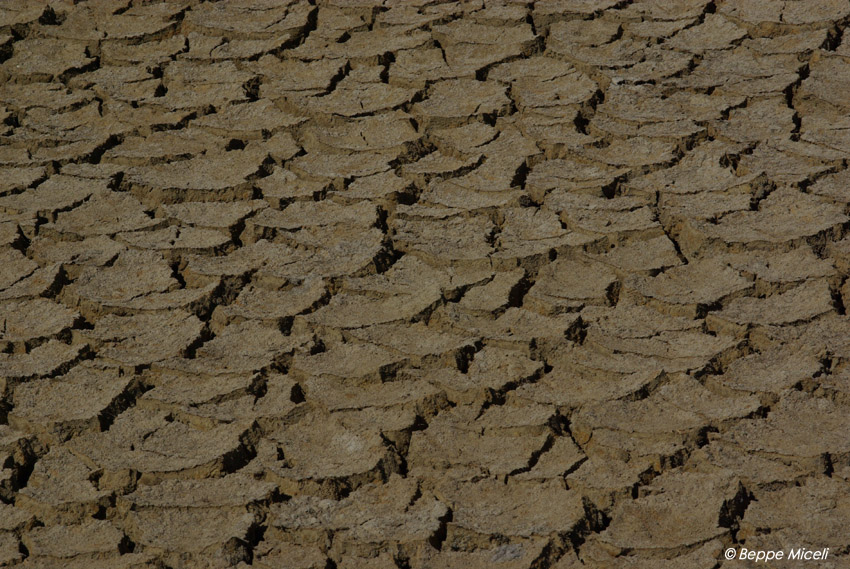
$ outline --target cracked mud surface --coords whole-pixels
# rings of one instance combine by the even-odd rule
[[[545,0],[537,2],[327,1],[146,2],[90,0],[76,3],[9,2],[0,12],[0,566],[35,568],[484,568],[519,569],[747,567],[723,558],[723,549],[831,548],[825,567],[850,567],[850,319],[844,314],[850,292],[850,41],[844,33],[850,11],[847,1],[701,0]]]

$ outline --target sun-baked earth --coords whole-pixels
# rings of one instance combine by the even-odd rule
[[[400,0],[55,1],[0,4],[0,565],[19,568],[554,569],[738,569],[746,562],[724,560],[724,550],[831,549],[821,567],[850,567],[850,283],[850,35],[850,2],[835,0],[551,0],[519,2]]]

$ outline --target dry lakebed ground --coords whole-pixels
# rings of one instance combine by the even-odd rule
[[[416,0],[52,1],[0,1],[0,566],[24,569],[579,569],[850,568],[850,131],[850,2],[843,0],[550,0],[513,2]]]

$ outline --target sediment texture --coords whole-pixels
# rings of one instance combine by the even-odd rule
[[[830,566],[847,566],[850,547],[850,322],[847,317],[850,228],[850,42],[844,34],[850,11],[847,1],[701,0],[545,0],[537,2],[327,1],[144,2],[94,0],[68,3],[6,2],[0,12],[0,565],[17,567],[324,568],[744,568],[722,558],[724,548],[831,547]]]

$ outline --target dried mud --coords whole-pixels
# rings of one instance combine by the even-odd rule
[[[846,315],[850,268],[850,43],[844,33],[850,14],[847,1],[704,0],[469,2],[336,0],[231,2],[90,0],[77,3],[5,2],[0,14],[0,566],[27,568],[486,568],[517,569],[748,567],[723,551],[831,548],[821,567],[850,567],[850,321]]]

